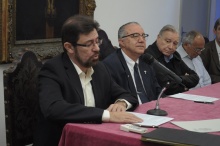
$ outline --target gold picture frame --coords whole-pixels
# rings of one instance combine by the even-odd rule
[[[23,15],[18,15],[17,10],[18,2],[20,1],[12,0],[1,0],[0,3],[0,9],[2,13],[0,19],[0,35],[1,33],[0,42],[1,45],[0,50],[0,63],[6,63],[11,62],[19,57],[20,51],[26,49],[32,51],[36,54],[38,58],[42,60],[53,57],[63,51],[63,50],[60,37],[57,37],[53,38],[53,37],[49,38],[26,39],[22,40],[23,39],[22,37],[18,37],[16,29],[16,25],[18,27],[17,23],[20,22],[16,16],[21,16]],[[76,0],[79,5],[77,9],[79,14],[87,15],[93,17],[96,6],[95,0]],[[63,1],[61,0],[45,0],[48,7],[48,1]],[[22,9],[23,12],[27,9]],[[17,38],[22,38],[18,40]],[[39,19],[37,18],[32,18],[35,19]],[[27,13],[29,12],[24,12]],[[50,37],[50,33],[49,36]]]

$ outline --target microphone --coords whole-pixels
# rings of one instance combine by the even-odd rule
[[[165,91],[168,87],[170,83],[168,81],[166,85],[164,88],[163,88],[158,96],[155,109],[148,110],[147,113],[147,114],[159,116],[165,116],[169,114],[164,110],[161,110],[159,106],[159,101],[161,97],[161,96]]]
[[[156,60],[153,56],[147,53],[146,53],[142,55],[142,58],[146,63],[151,64],[152,64],[156,72],[161,72],[165,74],[165,75],[169,75],[176,83],[181,84],[182,80],[179,76],[177,76],[174,72],[170,70],[162,64]]]

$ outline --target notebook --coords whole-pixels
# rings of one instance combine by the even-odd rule
[[[184,130],[182,130],[167,128],[160,127],[155,130],[151,132],[142,134],[141,140],[145,142],[157,143],[167,145],[189,146],[195,145],[204,146],[220,146],[220,136],[218,135],[214,135],[205,133],[201,133]]]

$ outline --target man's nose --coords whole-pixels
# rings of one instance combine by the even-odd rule
[[[95,45],[93,47],[93,51],[100,51],[100,48],[98,44],[96,42]]]
[[[172,50],[174,49],[174,44],[173,43],[169,43],[168,45],[169,49],[173,49]]]
[[[173,48],[174,46],[174,44],[172,43],[170,43],[170,47]]]
[[[138,38],[139,43],[140,42],[146,42],[146,38],[145,38],[141,36]]]

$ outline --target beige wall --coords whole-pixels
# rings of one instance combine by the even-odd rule
[[[136,21],[141,24],[145,31],[149,36],[147,41],[147,45],[151,44],[154,42],[159,31],[164,25],[169,24],[174,25],[179,30],[180,4],[180,0],[96,0],[96,4],[97,6],[95,12],[94,19],[100,23],[100,27],[106,31],[111,41],[114,46],[118,46],[117,35],[118,30],[120,26],[128,22],[132,21]]]

